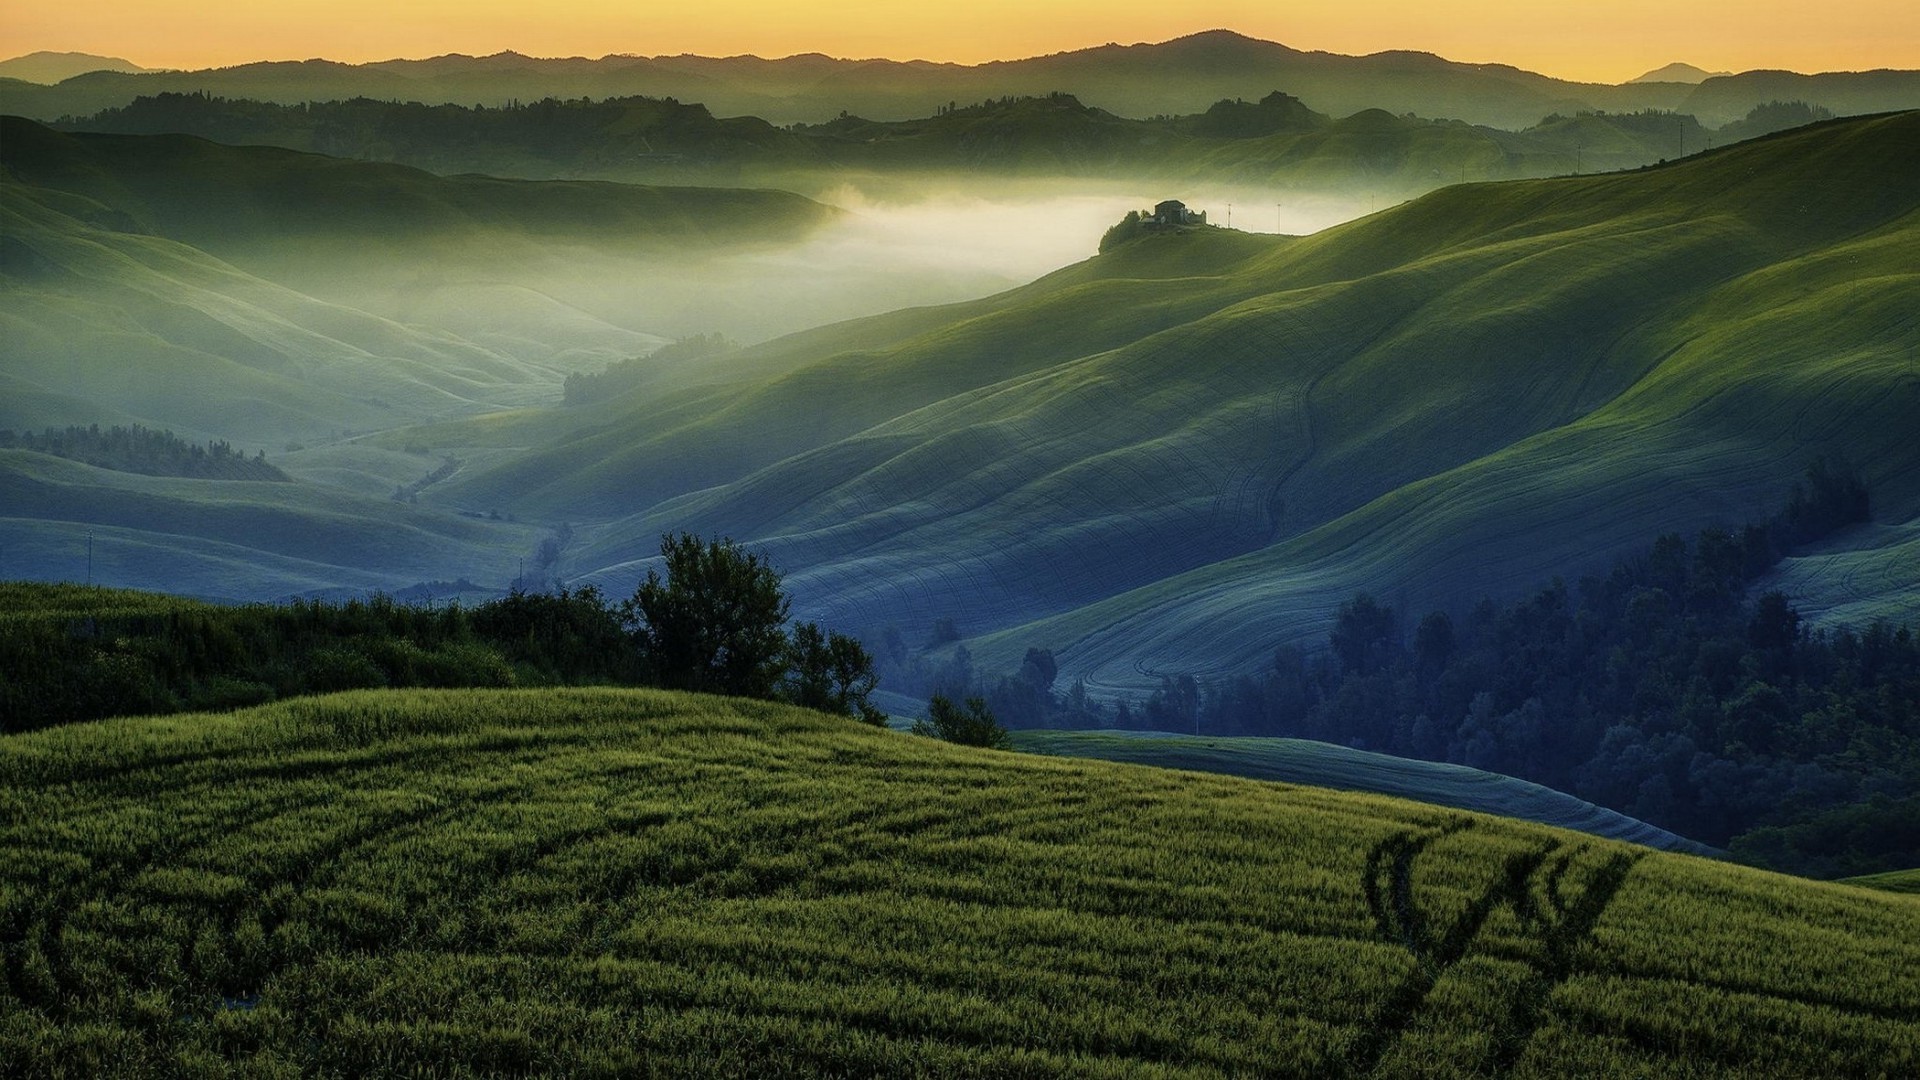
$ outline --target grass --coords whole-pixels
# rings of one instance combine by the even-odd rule
[[[1014,746],[1021,751],[1156,766],[1371,793],[1535,822],[1672,851],[1709,855],[1713,850],[1654,826],[1538,784],[1463,766],[1398,757],[1309,740],[1259,737],[1208,737],[1156,732],[1026,730],[1013,733]]]
[[[0,1056],[27,1075],[505,1075],[1343,1076],[1464,1075],[1905,1076],[1920,1062],[1920,912],[1907,899],[1781,877],[1508,820],[1355,794],[1114,764],[962,749],[778,706],[647,691],[352,693],[236,713],[100,722],[0,740],[0,942]]]
[[[1905,870],[1845,879],[1845,883],[1896,893],[1920,895],[1920,870]]]

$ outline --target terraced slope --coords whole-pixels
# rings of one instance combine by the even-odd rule
[[[83,724],[0,741],[1,1054],[26,1072],[127,1074],[222,1067],[336,1077],[421,1068],[437,1073],[1198,1077],[1474,1075],[1901,1076],[1920,1064],[1920,909],[1905,898],[1781,877],[1512,821],[1339,792],[1119,765],[955,748],[784,707],[641,691],[351,694],[232,714]]]
[[[1465,766],[1397,757],[1312,740],[1258,737],[1203,737],[1164,732],[1026,730],[1013,732],[1014,745],[1021,751],[1180,769],[1378,794],[1545,824],[1670,851],[1715,855],[1715,850],[1639,820],[1541,785]]]
[[[445,495],[577,519],[629,514],[601,530],[570,569],[627,589],[658,533],[683,528],[756,540],[786,569],[802,608],[837,625],[919,633],[936,618],[955,618],[985,670],[1012,670],[1027,647],[1046,647],[1095,690],[1145,690],[1165,671],[1207,675],[1250,668],[1283,642],[1320,642],[1335,605],[1363,588],[1410,608],[1453,607],[1598,565],[1658,533],[1763,516],[1814,455],[1844,456],[1861,467],[1885,523],[1920,515],[1920,451],[1907,434],[1920,407],[1914,298],[1920,297],[1920,113],[1823,124],[1640,173],[1458,187],[1308,238],[1271,241],[1210,231],[1151,237],[988,302],[820,331],[745,354],[734,382],[649,394],[515,462],[447,486]]]

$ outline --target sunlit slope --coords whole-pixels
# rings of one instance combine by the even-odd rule
[[[599,431],[470,479],[465,494],[578,517],[637,512],[602,531],[574,565],[623,588],[662,530],[722,531],[766,545],[809,612],[872,631],[894,623],[913,636],[937,617],[954,617],[984,660],[1010,670],[1027,647],[1047,647],[1102,689],[1150,687],[1159,672],[1220,673],[1259,663],[1281,642],[1321,640],[1333,607],[1362,588],[1412,606],[1460,605],[1594,566],[1659,532],[1769,514],[1811,456],[1843,455],[1863,469],[1883,521],[1904,521],[1920,510],[1920,453],[1908,435],[1920,401],[1913,365],[1920,229],[1920,114],[1826,124],[1641,173],[1454,188],[1311,238],[1266,242],[1203,232],[1148,238],[932,327],[905,324],[841,350],[831,329],[781,357],[782,369],[732,385],[645,397]],[[1163,252],[1189,272],[1142,273]],[[1196,255],[1218,239],[1227,258]]]
[[[778,706],[641,691],[352,694],[229,714],[82,724],[0,742],[1,906],[8,929],[0,1053],[27,1071],[139,1072],[185,1061],[341,1077],[427,1066],[446,1073],[1129,1077],[1487,1075],[1902,1076],[1920,1060],[1920,908],[1905,898],[1781,877],[1518,822],[1354,794],[1103,763],[962,749]]]
[[[197,438],[214,437],[278,450],[285,441],[384,427],[548,397],[561,372],[553,365],[530,362],[445,334],[408,326],[323,302],[260,279],[184,244],[136,232],[124,214],[80,196],[0,182],[0,376],[9,392],[0,407],[6,425],[135,420]]]
[[[0,450],[0,574],[21,579],[81,581],[87,572],[87,536],[93,534],[93,580],[108,585],[244,600],[340,588],[393,591],[425,581],[470,580],[501,583],[515,574],[514,558],[534,550],[545,530],[503,521],[476,520],[313,484],[179,479],[133,475],[24,451]]]
[[[1312,740],[1259,737],[1202,737],[1163,732],[1026,730],[1013,733],[1014,745],[1022,751],[1180,769],[1378,794],[1545,824],[1671,851],[1706,854],[1713,850],[1652,825],[1541,785],[1460,765],[1401,758]]]

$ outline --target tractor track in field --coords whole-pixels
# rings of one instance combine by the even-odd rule
[[[1362,886],[1380,938],[1410,951],[1416,965],[1388,995],[1383,1006],[1347,1058],[1347,1076],[1387,1076],[1386,1060],[1397,1042],[1421,1019],[1430,993],[1451,968],[1466,959],[1492,913],[1505,905],[1538,943],[1543,959],[1529,963],[1533,975],[1505,991],[1507,1006],[1501,1015],[1489,1019],[1495,1035],[1491,1059],[1471,1063],[1473,1075],[1503,1075],[1510,1071],[1541,1024],[1550,993],[1573,973],[1575,956],[1641,856],[1627,851],[1611,855],[1592,873],[1576,899],[1568,900],[1563,886],[1573,865],[1590,848],[1583,844],[1569,848],[1558,840],[1507,857],[1498,874],[1461,914],[1443,928],[1423,909],[1413,887],[1415,861],[1436,841],[1474,827],[1462,819],[1438,827],[1394,833],[1370,850]]]

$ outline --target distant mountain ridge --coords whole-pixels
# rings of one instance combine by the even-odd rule
[[[1729,76],[1735,73],[1726,71],[1710,72],[1693,65],[1681,62],[1675,62],[1645,73],[1629,81],[1630,84],[1651,83],[1681,83],[1697,85],[1709,78]]]
[[[124,59],[78,52],[40,51],[0,61],[0,78],[20,80],[31,83],[51,85],[79,75],[95,71],[109,71],[123,73],[141,73],[153,70]]]
[[[44,119],[89,114],[168,90],[289,103],[363,97],[433,104],[644,95],[703,102],[720,115],[753,115],[776,124],[825,121],[844,112],[887,121],[926,115],[939,105],[1013,95],[1074,94],[1091,105],[1133,118],[1202,110],[1216,100],[1260,96],[1278,87],[1332,116],[1374,108],[1511,128],[1526,127],[1555,112],[1682,109],[1716,125],[1734,120],[1769,97],[1734,102],[1722,96],[1707,99],[1723,111],[1708,113],[1692,102],[1693,87],[1671,83],[1608,85],[1568,82],[1507,65],[1458,63],[1428,53],[1397,51],[1358,56],[1298,50],[1219,29],[1153,44],[1107,45],[1037,57],[973,65],[887,60],[844,60],[808,54],[785,58],[616,55],[598,58],[537,59],[510,52],[481,57],[457,55],[352,65],[323,60],[256,63],[203,71],[132,74],[93,71],[50,87],[0,82],[0,111]],[[1849,88],[1828,101],[1821,75],[1799,97],[1842,113],[1920,106],[1920,73],[1906,72],[1868,88]]]

